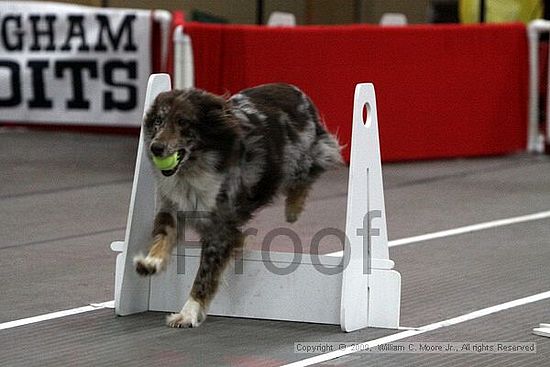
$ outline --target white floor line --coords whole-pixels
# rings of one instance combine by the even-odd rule
[[[482,317],[501,311],[528,304],[550,298],[550,291],[545,292],[522,298],[486,308],[463,315],[423,326],[415,330],[409,330],[401,332],[384,337],[357,344],[361,347],[350,347],[340,350],[319,355],[281,366],[282,367],[305,367],[324,362],[347,355],[357,352],[357,351],[396,341],[442,328],[447,327],[475,319]]]
[[[487,229],[510,225],[520,223],[545,219],[550,218],[550,210],[536,213],[520,216],[491,221],[441,231],[415,236],[389,241],[387,246],[392,247],[427,241],[447,237],[479,231]],[[339,251],[337,252],[330,253],[326,256],[342,256],[343,252]]]
[[[55,312],[31,317],[2,323],[0,325],[0,330],[4,330],[26,325],[44,321],[50,320],[83,313],[93,311],[100,309],[109,308],[113,308],[114,301],[107,301],[109,302],[98,303],[76,308],[65,310]]]

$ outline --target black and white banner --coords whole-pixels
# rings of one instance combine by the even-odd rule
[[[148,77],[151,71],[151,11],[139,10],[98,8],[51,3],[0,1],[0,121],[111,125],[122,126],[140,125],[143,99]]]

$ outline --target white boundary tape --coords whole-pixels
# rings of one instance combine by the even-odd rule
[[[4,330],[26,325],[40,322],[64,317],[74,315],[106,308],[114,308],[114,301],[109,301],[107,302],[99,303],[81,307],[65,310],[55,312],[36,316],[12,321],[3,323],[0,324],[0,330]]]
[[[479,231],[504,226],[531,221],[540,220],[550,218],[550,210],[536,213],[520,216],[491,221],[441,231],[415,236],[389,241],[387,246],[392,247],[427,241],[447,237]],[[331,253],[327,255],[331,256],[342,256],[342,251]]]
[[[520,223],[550,218],[550,211],[545,211],[543,212],[535,213],[526,215],[503,219],[480,223],[443,231],[426,234],[402,239],[390,241],[389,246],[399,246],[413,243],[426,241],[446,237],[469,233],[482,230]]]
[[[409,244],[462,234],[519,223],[550,218],[550,210],[536,213],[504,219],[480,223],[448,230],[400,239],[388,242],[390,247]],[[114,308],[113,301],[109,301],[101,303],[93,304],[86,306],[45,314],[27,318],[6,322],[0,324],[0,330],[4,330],[39,322],[92,311],[107,308]],[[409,330],[386,337],[377,340],[393,337],[407,333],[414,333],[403,337],[417,335],[418,331],[425,332],[423,327],[418,330]],[[290,366],[306,366],[311,364],[291,364]],[[383,340],[380,344],[391,342],[392,340]],[[339,252],[336,252],[328,255],[338,256]]]
[[[409,330],[401,332],[384,337],[365,342],[340,350],[316,356],[281,366],[282,367],[304,367],[330,360],[354,353],[358,351],[363,350],[410,337],[446,327],[454,325],[482,317],[501,311],[539,301],[550,298],[550,291],[545,292],[515,300],[486,308],[456,317],[449,319],[426,325],[414,330]]]

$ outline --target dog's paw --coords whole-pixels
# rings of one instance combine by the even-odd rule
[[[285,213],[286,221],[289,223],[293,223],[297,221],[301,213],[301,210],[296,210],[298,209],[294,208],[287,207],[285,211]]]
[[[137,273],[144,276],[152,275],[159,272],[163,270],[164,266],[164,261],[160,258],[149,256],[144,257],[143,255],[137,255],[134,259],[134,263]]]
[[[206,317],[206,313],[202,306],[196,301],[192,299],[189,299],[184,306],[182,310],[178,313],[171,314],[167,317],[166,322],[169,327],[178,328],[192,328],[197,327],[204,321]]]

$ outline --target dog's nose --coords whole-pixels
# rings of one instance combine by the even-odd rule
[[[150,149],[153,155],[158,156],[162,156],[165,150],[165,148],[164,144],[156,142],[151,144]]]

